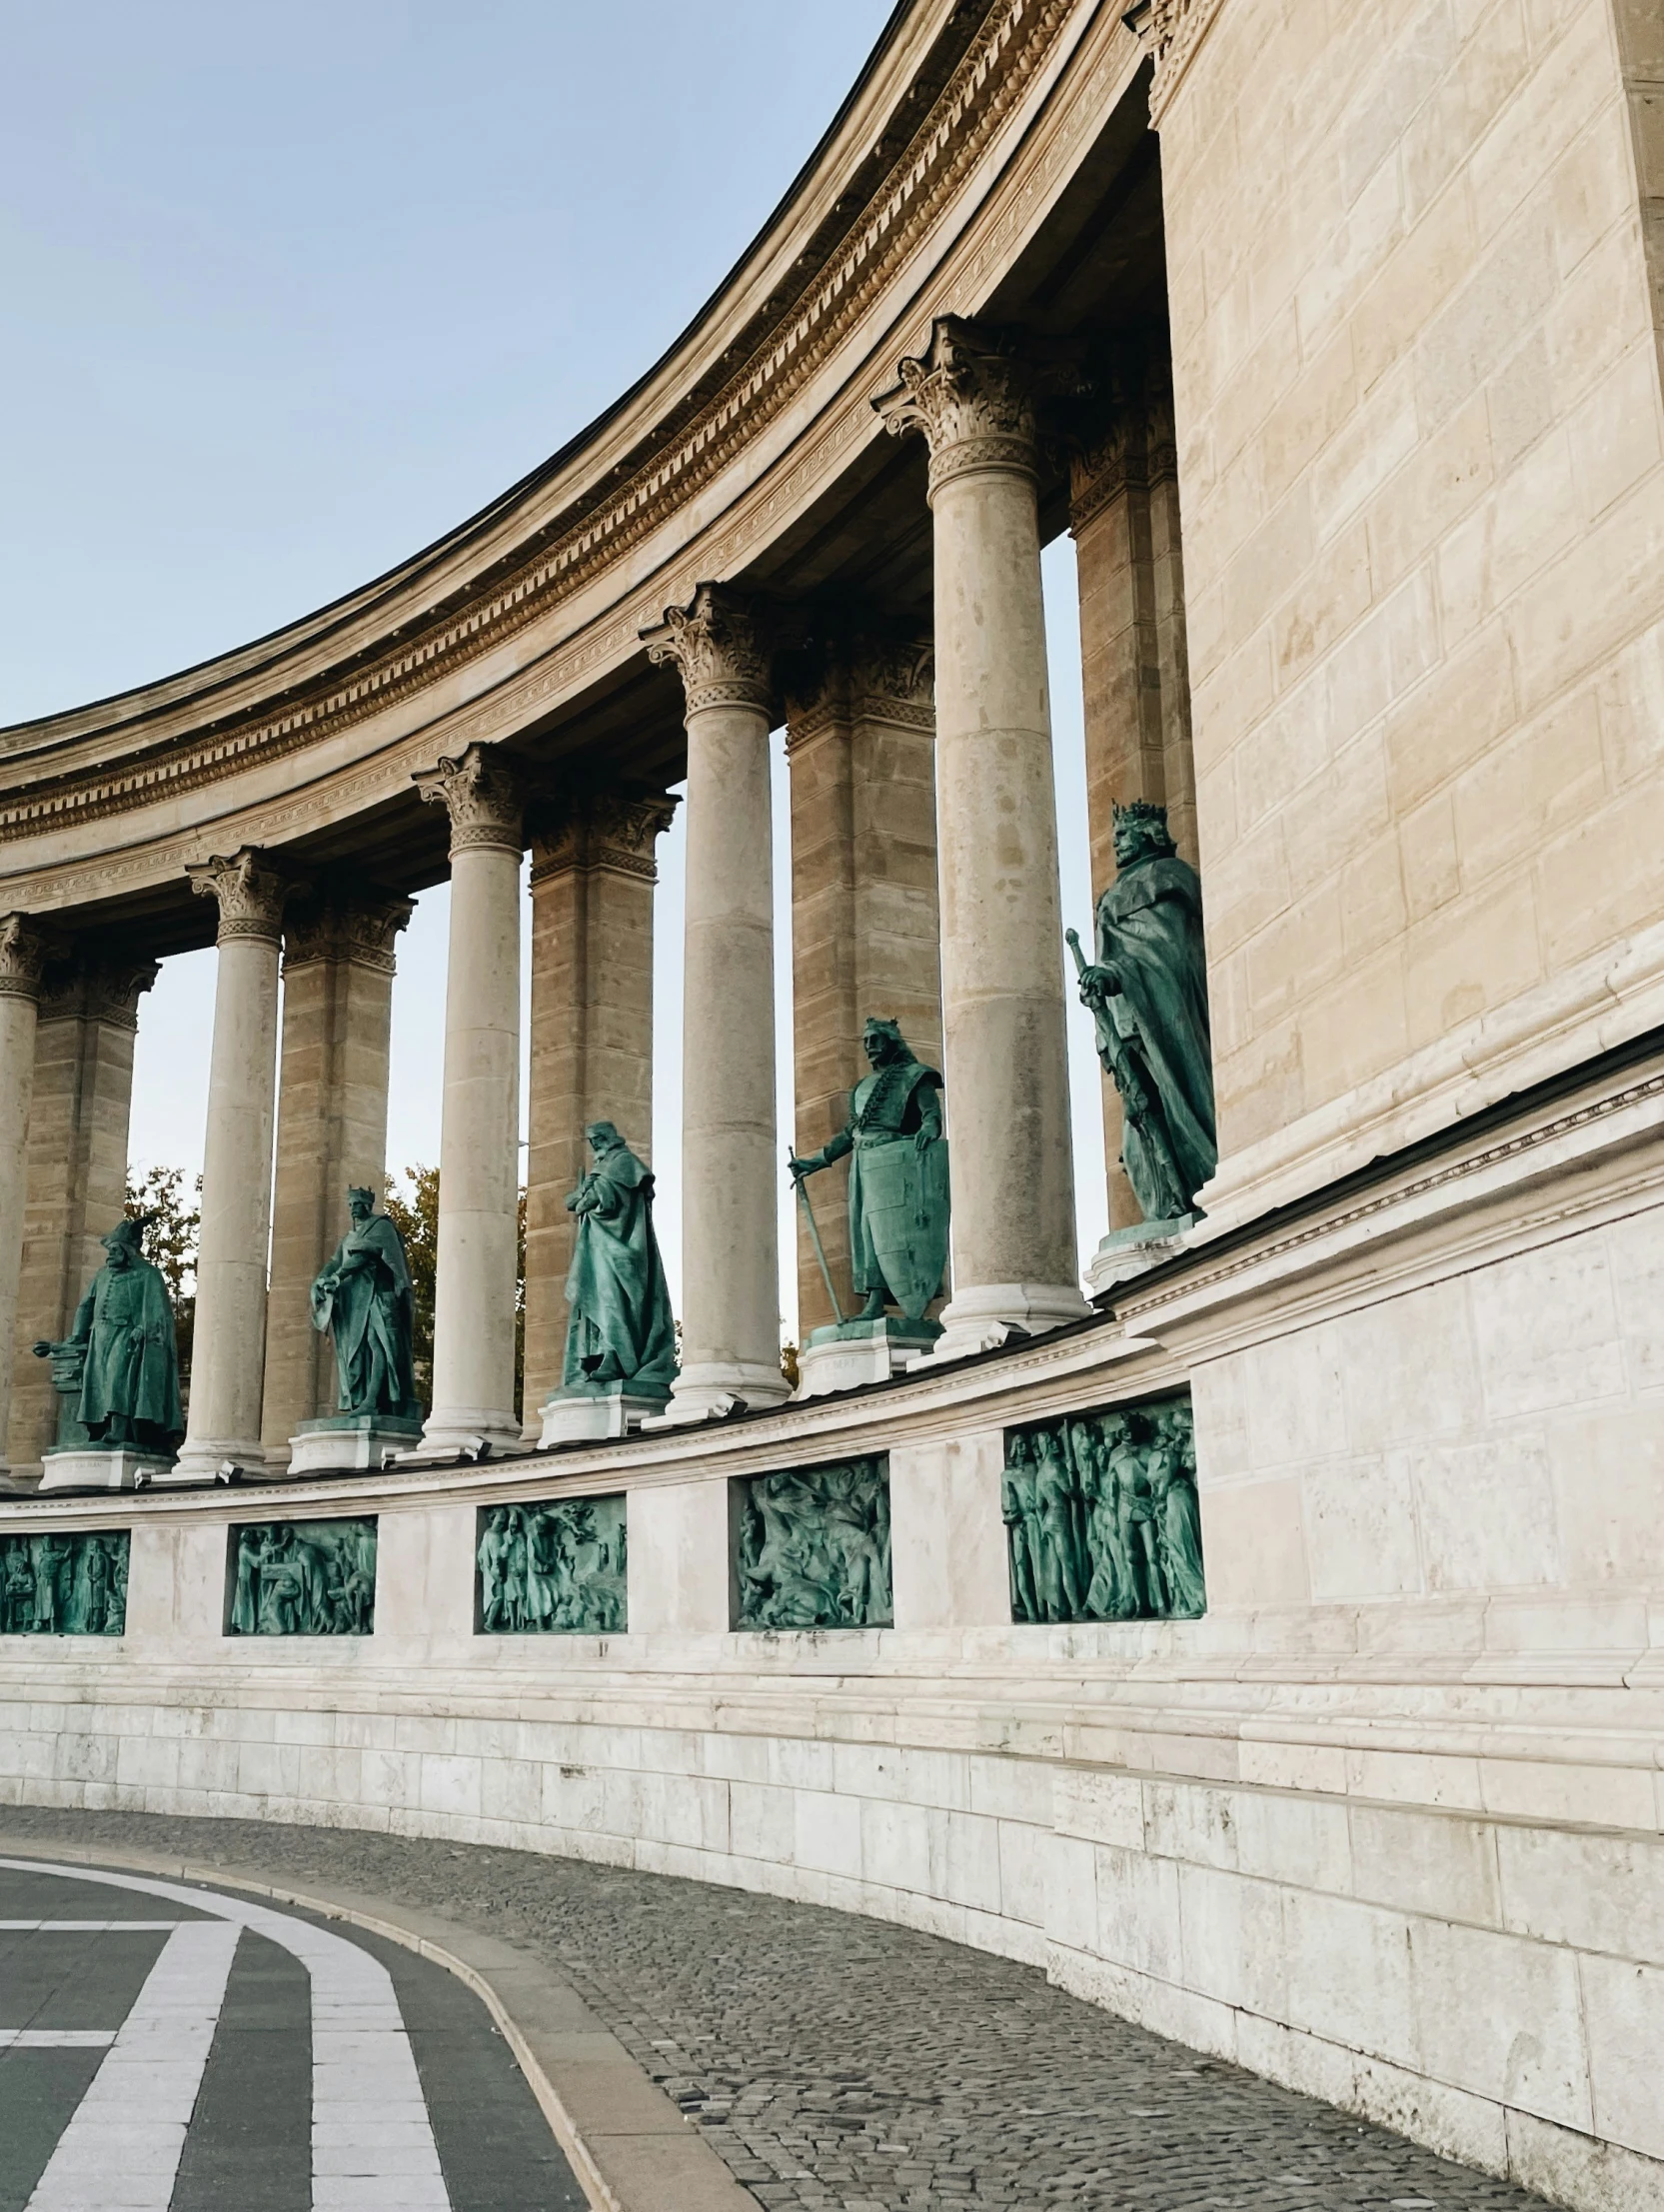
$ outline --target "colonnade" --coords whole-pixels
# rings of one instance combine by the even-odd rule
[[[777,1206],[785,1147],[776,1117],[770,736],[784,705],[793,785],[798,1150],[820,1145],[840,1122],[864,1016],[889,1014],[945,1076],[952,1166],[951,1290],[934,1356],[947,1359],[1084,1315],[1076,1263],[1056,829],[1037,508],[1040,457],[1033,368],[1003,335],[945,318],[875,406],[889,431],[926,440],[934,545],[933,639],[873,614],[783,607],[714,581],[641,634],[648,656],[681,678],[687,730],[682,1368],[667,1418],[680,1422],[781,1399]],[[582,1167],[584,1124],[605,1115],[645,1146],[651,1114],[652,851],[675,802],[579,772],[550,800],[498,748],[477,744],[414,780],[449,817],[451,878],[432,1400],[420,1450],[433,1458],[520,1448],[558,1375],[571,1221],[560,1201]],[[346,1184],[383,1179],[394,941],[412,909],[398,890],[341,874],[301,883],[281,855],[248,849],[190,867],[192,888],[216,902],[218,958],[189,1423],[178,1475],[207,1481],[225,1464],[278,1472],[299,1421],[333,1409],[329,1349],[312,1332],[304,1291],[339,1236]],[[120,1199],[136,1000],[153,973],[16,913],[0,921],[0,1436],[23,1338],[62,1333]],[[1151,462],[1151,398],[1141,382],[1096,450],[1077,448],[1073,487],[1079,544],[1094,875],[1101,889],[1111,799],[1166,797],[1183,841],[1194,840],[1175,494]],[[525,1309],[526,1404],[514,1403],[519,1162],[521,861],[531,841],[534,968]],[[77,1055],[91,1070],[65,1131],[31,1137],[31,1093],[51,1091],[42,1010],[76,991]],[[12,1459],[39,1452],[51,1405],[32,1375],[27,1420],[10,1423]],[[821,1317],[819,1275],[806,1279],[806,1321]]]

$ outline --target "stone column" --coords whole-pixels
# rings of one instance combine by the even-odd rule
[[[887,641],[855,631],[830,642],[812,681],[788,712],[788,755],[791,771],[796,1144],[799,1154],[819,1150],[845,1122],[850,1089],[866,1070],[860,1047],[862,1024],[872,1013],[895,1019],[918,1058],[940,1067],[941,1001],[935,817],[932,655],[927,644]],[[810,1184],[830,1268],[846,1304],[849,1296],[847,1162],[837,1161]],[[797,1243],[800,1340],[835,1317],[801,1209]]]
[[[668,608],[663,623],[643,633],[652,660],[677,667],[685,689],[688,742],[684,1086],[682,1369],[668,1418],[690,1420],[751,1404],[779,1402],[789,1391],[780,1367],[777,1201],[785,1162],[777,1131],[769,738],[773,696],[769,658],[752,604],[722,586],[704,583],[687,609]]]
[[[1077,557],[1091,876],[1094,898],[1114,879],[1113,809],[1139,800],[1167,806],[1171,831],[1183,857],[1196,865],[1196,813],[1170,376],[1163,340],[1120,347],[1109,367],[1105,407],[1095,433],[1077,442],[1070,456],[1070,521]],[[1143,1217],[1120,1162],[1122,1113],[1119,1096],[1106,1076],[1102,1088],[1111,1228],[1133,1225]]]
[[[497,1451],[516,1449],[522,1437],[514,1389],[519,1193],[520,870],[523,847],[523,794],[519,779],[488,747],[476,745],[414,778],[423,799],[446,807],[450,816],[451,900],[445,1029],[432,1408],[425,1426],[422,1455],[446,1458],[487,1443]]]
[[[1033,402],[1026,366],[995,339],[951,318],[936,321],[926,357],[900,364],[900,387],[875,403],[892,432],[920,431],[930,443],[929,497],[934,519],[937,793],[946,1100],[952,1163],[952,1293],[936,1355],[949,1357],[1068,1321],[1087,1310],[1078,1287],[1064,1032],[1063,953],[1036,496],[1037,456]]]
[[[283,909],[293,887],[262,852],[245,848],[229,859],[217,858],[187,868],[193,890],[218,902],[218,960],[203,1175],[195,1318],[186,1436],[176,1470],[180,1479],[210,1481],[227,1460],[257,1473],[265,1466],[260,1441],[271,1210],[280,948]]]
[[[29,1356],[35,1340],[65,1337],[87,1285],[106,1258],[99,1242],[125,1212],[137,1002],[159,974],[157,964],[91,948],[49,970],[39,1008],[35,1042],[33,1100],[29,1127],[25,1234],[15,1342],[9,1453],[14,1466],[35,1462],[55,1437],[60,1403],[47,1364]]]
[[[564,1290],[577,1224],[564,1202],[590,1161],[584,1130],[595,1119],[613,1119],[639,1156],[651,1158],[653,1046],[653,911],[656,839],[671,825],[676,802],[666,795],[600,787],[570,795],[533,836],[531,1045],[526,1218],[524,1431],[534,1442],[541,1431],[541,1406],[562,1378],[569,1313]]]
[[[366,1185],[380,1194],[385,1182],[391,1010],[395,939],[413,913],[412,901],[369,887],[332,887],[288,913],[284,936],[282,1029],[262,1431],[268,1469],[285,1466],[298,1423],[339,1410],[333,1340],[312,1324],[309,1287],[346,1230],[348,1185]]]
[[[30,917],[15,913],[0,918],[0,1438],[9,1433],[18,1296],[23,1252],[29,1127],[35,1068],[37,1009],[50,940]],[[0,1476],[9,1476],[9,1466],[0,1462]]]

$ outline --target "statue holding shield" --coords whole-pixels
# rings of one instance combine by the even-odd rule
[[[941,1287],[947,1257],[949,1205],[946,1141],[942,1130],[942,1076],[916,1059],[893,1021],[874,1017],[866,1022],[862,1044],[872,1070],[854,1088],[847,1124],[817,1153],[790,1159],[790,1170],[796,1182],[848,1154],[848,1216],[853,1288],[865,1299],[858,1320],[862,1323],[882,1322],[886,1305],[896,1305],[908,1323],[918,1324]]]

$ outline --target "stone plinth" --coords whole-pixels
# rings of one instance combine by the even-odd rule
[[[1085,1272],[1087,1291],[1095,1299],[1116,1284],[1149,1271],[1179,1250],[1197,1217],[1192,1213],[1169,1220],[1141,1221],[1109,1232],[1101,1241]]]
[[[670,1398],[669,1391],[644,1394],[623,1383],[593,1390],[557,1388],[542,1404],[539,1442],[544,1446],[579,1440],[598,1440],[622,1437],[664,1414]]]
[[[60,1449],[50,1446],[43,1452],[39,1494],[75,1490],[132,1490],[142,1483],[169,1477],[176,1467],[173,1457],[130,1446],[105,1447],[81,1446]]]
[[[403,1420],[384,1415],[343,1415],[304,1420],[289,1442],[289,1473],[298,1475],[337,1471],[379,1470],[389,1456],[414,1450],[420,1441],[423,1425],[420,1419]]]
[[[814,1329],[799,1354],[800,1374],[798,1397],[807,1398],[889,1379],[916,1358],[929,1355],[942,1333],[940,1324],[928,1319],[912,1322],[894,1316],[876,1320],[854,1319]]]

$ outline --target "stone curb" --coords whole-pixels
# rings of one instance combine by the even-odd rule
[[[40,1837],[12,1838],[0,1826],[0,1846],[7,1854],[131,1870],[259,1895],[347,1922],[406,1947],[455,1974],[482,1999],[508,2043],[594,2212],[758,2212],[758,2201],[563,1977],[527,1952],[437,1915],[327,1884],[308,1889],[167,1854],[104,1848]]]

